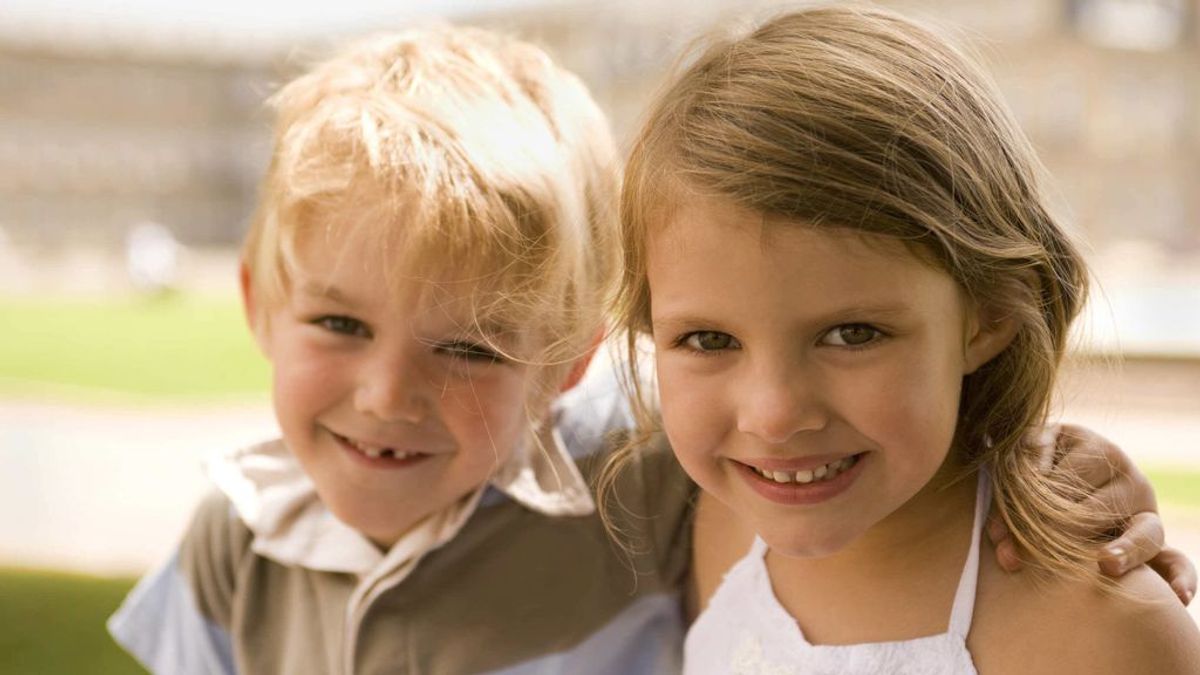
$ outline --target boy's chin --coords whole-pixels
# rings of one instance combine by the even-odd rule
[[[361,534],[373,543],[379,549],[386,552],[397,542],[419,525],[422,520],[417,520],[413,522],[381,524],[376,522],[350,522],[343,519],[344,523]]]
[[[386,551],[421,522],[427,514],[414,514],[411,518],[398,519],[394,511],[380,513],[370,508],[363,508],[359,505],[340,503],[336,500],[323,500],[326,506],[340,522],[367,538],[379,549]]]

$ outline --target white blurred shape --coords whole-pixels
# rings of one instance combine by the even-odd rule
[[[140,290],[151,292],[166,290],[174,287],[178,279],[179,271],[179,260],[182,247],[167,227],[158,223],[144,222],[132,227],[127,237],[126,252],[127,270],[131,282]]]

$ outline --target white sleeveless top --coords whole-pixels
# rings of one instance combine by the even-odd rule
[[[990,501],[990,487],[984,471],[980,471],[971,545],[960,579],[946,633],[902,641],[845,645],[809,645],[795,619],[781,606],[773,591],[765,562],[766,544],[757,536],[748,554],[730,569],[708,605],[688,631],[685,644],[684,675],[844,675],[853,674],[938,675],[977,674],[966,644],[973,614],[979,565],[981,532]]]

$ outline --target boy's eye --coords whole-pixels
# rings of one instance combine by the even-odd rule
[[[503,357],[496,351],[482,344],[466,341],[454,341],[439,345],[438,350],[446,355],[471,361],[490,363],[502,361]]]
[[[739,345],[736,339],[726,333],[715,331],[698,331],[684,335],[682,343],[695,351],[708,352],[737,348]]]
[[[365,324],[358,320],[350,317],[334,315],[318,317],[313,323],[331,332],[356,337],[370,337],[370,332]]]
[[[851,347],[863,347],[876,340],[883,335],[881,331],[869,325],[863,324],[845,324],[833,328],[822,336],[820,343],[828,346]]]

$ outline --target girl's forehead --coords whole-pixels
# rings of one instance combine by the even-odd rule
[[[916,254],[911,246],[897,239],[846,228],[814,224],[768,216],[728,205],[697,202],[677,209],[674,221],[651,233],[647,259],[647,273],[654,315],[687,314],[722,306],[739,314],[751,307],[774,312],[786,307],[814,316],[832,314],[856,308],[889,306],[919,308],[926,314],[950,303],[959,307],[959,288],[953,277]]]
[[[674,206],[667,215],[653,223],[647,232],[647,248],[664,247],[669,248],[684,245],[702,231],[711,238],[758,242],[765,256],[782,248],[822,248],[851,257],[895,256],[904,259],[916,258],[925,259],[916,249],[895,237],[829,222],[820,222],[758,211],[721,197],[698,196],[692,201]]]

